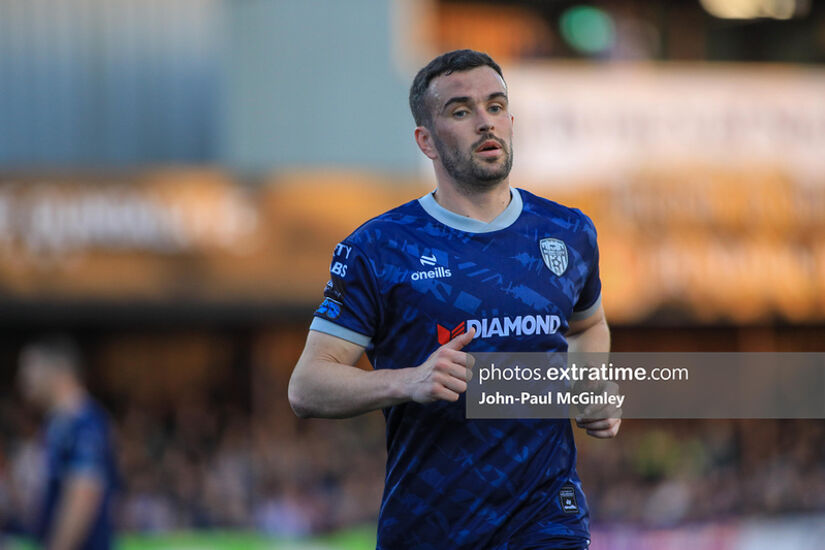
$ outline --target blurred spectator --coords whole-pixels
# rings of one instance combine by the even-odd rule
[[[116,478],[114,458],[106,415],[87,393],[81,380],[81,357],[76,344],[63,337],[52,337],[31,343],[21,352],[19,378],[22,392],[26,399],[49,414],[45,435],[46,476],[29,469],[40,461],[33,460],[38,454],[30,447],[23,447],[19,453],[25,462],[19,464],[23,471],[16,472],[21,479],[42,479],[46,485],[34,532],[38,540],[49,550],[104,550],[112,547],[113,540],[111,511],[112,499]]]

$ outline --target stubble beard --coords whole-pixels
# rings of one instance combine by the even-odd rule
[[[468,193],[484,191],[492,188],[507,178],[512,168],[512,141],[503,148],[504,162],[488,163],[475,157],[473,153],[475,146],[469,154],[465,154],[460,150],[447,147],[441,140],[436,137],[434,143],[440,159],[445,170],[459,186],[461,191]],[[492,138],[487,136],[480,141]]]

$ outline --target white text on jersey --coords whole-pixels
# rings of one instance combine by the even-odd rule
[[[468,320],[466,329],[475,328],[476,333],[474,338],[488,338],[497,336],[504,337],[512,335],[520,336],[527,335],[553,334],[557,332],[561,324],[560,316],[554,315],[523,315],[525,316],[485,318],[478,320]]]

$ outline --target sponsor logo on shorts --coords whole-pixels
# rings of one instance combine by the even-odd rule
[[[559,490],[559,496],[560,504],[564,513],[569,514],[578,513],[579,509],[577,503],[575,491],[575,487],[571,484],[566,484]]]

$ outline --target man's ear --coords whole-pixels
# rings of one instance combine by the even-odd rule
[[[433,139],[433,136],[428,128],[424,126],[417,126],[414,133],[415,140],[419,148],[426,156],[432,160],[435,160],[438,156]]]

